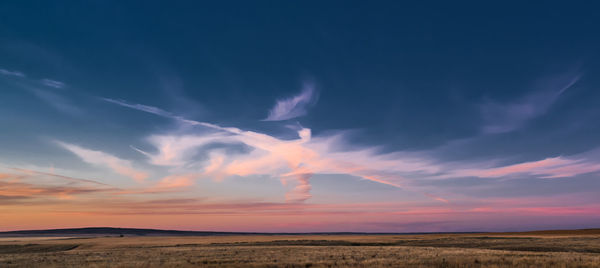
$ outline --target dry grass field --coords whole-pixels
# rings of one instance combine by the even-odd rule
[[[1,238],[0,243],[0,267],[191,267],[195,266],[210,267],[600,267],[600,230],[583,230],[515,233],[461,234],[393,235],[252,235],[228,236],[150,237],[146,236],[81,238]]]

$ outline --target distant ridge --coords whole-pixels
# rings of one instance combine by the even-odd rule
[[[227,232],[193,231],[164,230],[156,229],[121,228],[105,227],[88,227],[86,228],[51,229],[39,230],[26,230],[16,231],[0,232],[0,237],[14,237],[37,236],[50,236],[48,237],[57,236],[117,236],[121,235],[134,236],[206,236],[229,235],[251,234],[253,233]]]
[[[512,232],[504,232],[498,234],[511,234],[534,235],[600,235],[600,228],[588,228],[590,229],[586,229],[560,230],[538,230],[534,231]]]
[[[73,236],[82,237],[113,236],[198,236],[213,236],[236,235],[318,235],[350,235],[354,234],[359,235],[377,235],[394,234],[398,235],[419,234],[443,234],[443,232],[417,233],[378,233],[356,232],[318,232],[296,233],[290,233],[244,232],[226,232],[204,231],[187,231],[171,230],[149,229],[127,228],[101,227],[88,227],[84,228],[51,229],[39,230],[25,230],[0,232],[0,237],[32,237],[36,236],[41,237],[69,237]],[[463,232],[466,233],[476,233],[474,232]]]
[[[166,230],[156,229],[124,228],[105,227],[88,227],[84,228],[51,229],[39,230],[25,230],[0,232],[0,237],[87,237],[110,236],[207,236],[247,235],[414,235],[437,234],[470,234],[468,233],[515,235],[585,235],[596,234],[600,235],[600,228],[588,229],[566,230],[545,230],[517,232],[424,232],[402,233],[379,233],[357,232],[318,232],[296,233],[282,233],[238,232],[195,231]]]

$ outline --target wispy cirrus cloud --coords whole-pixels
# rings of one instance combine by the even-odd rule
[[[8,76],[12,76],[24,78],[25,76],[25,74],[19,71],[14,70],[12,71],[5,69],[0,68],[0,74]]]
[[[158,108],[151,106],[139,104],[131,104],[126,102],[122,100],[119,100],[107,98],[99,98],[101,99],[108,102],[116,104],[121,106],[138,110],[158,115],[166,117],[174,117],[174,115],[170,113],[159,108]]]
[[[444,176],[449,177],[468,177],[493,178],[528,175],[528,177],[551,178],[571,177],[583,174],[591,173],[600,171],[600,162],[589,160],[585,158],[552,157],[540,160],[519,163],[515,164],[496,167],[482,167],[470,169],[458,169]]]
[[[80,116],[85,113],[67,97],[63,94],[52,89],[61,89],[66,86],[64,82],[51,79],[36,79],[27,77],[25,74],[19,71],[9,71],[5,69],[0,69],[0,74],[12,77],[12,81],[16,86],[33,94],[34,96],[48,105],[61,112],[73,116]]]
[[[62,95],[51,91],[32,87],[27,89],[34,94],[38,98],[46,103],[55,109],[66,114],[74,116],[78,116],[83,114],[83,110],[78,107],[74,105],[66,98]]]
[[[50,87],[57,88],[61,88],[65,87],[65,83],[64,83],[60,81],[49,79],[42,79],[41,82],[44,85]]]
[[[528,121],[546,113],[552,105],[556,102],[560,95],[577,83],[581,76],[580,74],[569,74],[541,80],[536,87],[541,88],[531,93],[526,95],[514,101],[506,103],[495,102],[489,100],[482,104],[480,108],[484,121],[484,125],[482,127],[482,131],[489,134],[510,132],[521,127]]]
[[[56,141],[57,144],[76,155],[84,161],[90,164],[107,167],[117,173],[131,178],[139,182],[144,181],[148,176],[147,172],[140,171],[132,167],[132,163],[128,160],[125,160],[104,152],[100,151],[92,150],[88,149],[75,145],[59,141]]]
[[[295,118],[306,115],[308,106],[312,105],[317,101],[318,97],[313,84],[309,83],[305,83],[301,92],[297,95],[289,98],[277,100],[275,106],[269,111],[269,115],[263,121],[281,121]]]
[[[14,70],[9,70],[1,68],[0,69],[0,73],[1,75],[10,76],[16,78],[23,78],[31,84],[43,85],[48,87],[57,88],[63,88],[67,85],[65,83],[57,80],[53,79],[46,78],[42,79],[27,78],[26,74],[20,71]]]

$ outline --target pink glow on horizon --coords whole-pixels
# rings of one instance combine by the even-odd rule
[[[441,204],[433,201],[411,202],[390,202],[323,204],[299,203],[275,203],[214,200],[192,197],[170,197],[171,192],[147,191],[150,195],[138,192],[122,193],[107,199],[105,194],[119,193],[120,189],[111,189],[93,182],[28,171],[0,172],[0,196],[19,198],[4,203],[0,211],[4,217],[0,225],[0,229],[7,230],[39,228],[95,226],[141,227],[175,229],[228,231],[439,231],[473,230],[473,228],[500,228],[498,224],[508,225],[511,221],[528,219],[534,221],[541,218],[545,222],[558,224],[583,221],[590,222],[600,220],[600,205],[556,205],[574,199],[569,196],[534,198],[502,198],[483,201],[467,200]],[[150,189],[169,189],[187,186],[196,179],[191,175],[167,176]]]

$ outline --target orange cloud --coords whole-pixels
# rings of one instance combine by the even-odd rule
[[[180,188],[190,186],[194,184],[194,179],[199,176],[198,175],[188,174],[184,175],[171,175],[164,178],[160,180],[156,186],[153,188],[158,189],[167,189]]]
[[[108,191],[115,189],[102,184],[97,183],[88,180],[84,180],[25,169],[13,169],[14,173],[0,173],[0,196],[9,197],[22,197],[22,199],[37,200],[47,197],[52,197],[60,199],[73,199],[77,195],[82,195]]]

